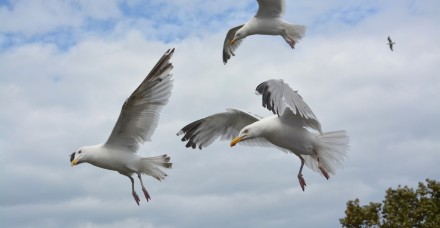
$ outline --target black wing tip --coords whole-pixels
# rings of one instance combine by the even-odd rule
[[[200,120],[195,121],[183,127],[177,134],[177,136],[184,134],[182,138],[181,139],[182,142],[184,142],[188,141],[185,146],[186,148],[190,148],[195,149],[198,147],[200,149],[202,149],[202,145],[197,145],[197,142],[194,142],[194,139],[198,134],[197,130],[200,125],[204,119],[200,119]]]
[[[228,56],[228,55],[224,50],[222,54],[223,54],[223,64],[226,65],[226,64],[230,58],[230,56]]]
[[[174,53],[175,49],[176,48],[172,48],[168,49],[165,53],[165,55],[169,55]]]
[[[273,114],[278,114],[278,111],[274,109],[274,105],[272,100],[271,97],[271,93],[272,92],[268,91],[269,87],[268,81],[265,81],[261,83],[256,87],[256,91],[258,95],[262,95],[262,106],[273,112]]]

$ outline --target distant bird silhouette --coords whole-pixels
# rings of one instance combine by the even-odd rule
[[[393,45],[396,43],[392,41],[389,35],[388,38],[388,44],[390,48],[391,51],[393,51]]]

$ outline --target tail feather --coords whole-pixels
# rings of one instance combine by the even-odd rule
[[[304,37],[306,30],[305,26],[301,25],[295,25],[287,23],[286,24],[285,22],[284,27],[286,30],[286,34],[283,35],[283,37],[286,41],[287,43],[291,44],[293,39],[293,43],[296,43]]]
[[[319,161],[323,168],[330,174],[335,175],[336,169],[343,166],[344,159],[347,155],[349,148],[349,138],[344,130],[339,131],[329,132],[318,135],[318,142],[315,149],[319,157]],[[307,166],[316,172],[321,173],[318,166],[317,157],[315,156],[303,156],[306,166]]]
[[[172,164],[170,161],[170,157],[165,154],[160,156],[152,157],[141,158],[141,168],[140,172],[144,174],[149,175],[155,178],[160,181],[164,179],[168,175],[160,169],[160,167],[165,168],[172,168]]]

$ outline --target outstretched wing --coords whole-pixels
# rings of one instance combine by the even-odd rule
[[[387,38],[389,43],[392,43],[392,41],[389,35],[388,38]]]
[[[174,52],[174,48],[165,53],[138,87],[124,103],[119,117],[108,140],[107,139],[106,145],[113,147],[123,148],[132,152],[136,152],[139,146],[146,141],[150,141],[153,133],[157,126],[161,109],[168,102],[173,84],[171,71],[174,66],[169,62]]]
[[[284,13],[285,7],[285,1],[283,0],[257,0],[258,4],[259,4],[259,8],[255,17],[272,17],[270,18],[282,17]]]
[[[222,56],[223,58],[223,63],[226,64],[227,62],[231,57],[231,56],[235,56],[235,55],[234,51],[238,48],[241,43],[243,39],[236,40],[232,46],[230,43],[233,38],[234,38],[235,34],[243,25],[239,25],[239,26],[233,28],[229,30],[225,38],[224,43]]]
[[[186,147],[198,148],[201,149],[210,145],[215,140],[220,137],[223,140],[231,140],[236,136],[237,136],[241,129],[250,124],[260,120],[260,118],[249,113],[234,109],[227,109],[227,111],[225,112],[214,114],[204,118],[195,121],[182,128],[177,134],[178,136],[184,134],[181,141],[188,141]],[[244,141],[241,143],[249,145],[262,145],[266,144],[267,146],[272,145],[263,138],[257,138]]]
[[[305,127],[309,127],[313,129],[317,130],[322,134],[321,126],[317,118],[307,104],[303,101],[302,97],[287,84],[283,82],[283,80],[272,79],[262,83],[257,86],[256,90],[257,94],[262,95],[262,105],[269,110],[276,114],[282,118]]]

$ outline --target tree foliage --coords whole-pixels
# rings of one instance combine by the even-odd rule
[[[386,192],[385,199],[380,203],[375,203],[371,202],[367,205],[361,206],[359,199],[351,200],[347,202],[347,207],[345,211],[345,217],[339,220],[343,227],[400,227],[440,227],[440,182],[434,180],[426,179],[426,185],[420,181],[417,190],[415,190],[406,186],[402,187],[400,185],[395,189],[389,188]]]

